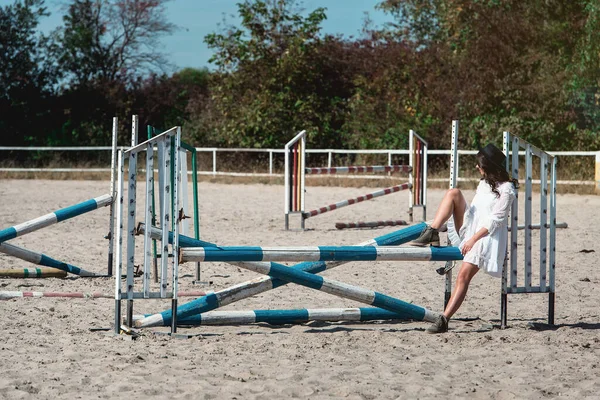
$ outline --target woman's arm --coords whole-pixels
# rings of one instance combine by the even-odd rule
[[[469,239],[464,243],[461,249],[461,252],[463,256],[467,254],[470,251],[477,241],[486,236],[490,233],[489,232],[487,228],[483,227],[478,231]]]
[[[503,187],[498,198],[493,207],[490,214],[481,216],[481,226],[487,229],[489,235],[493,234],[505,221],[511,209],[512,203],[516,196],[516,193],[511,184]]]

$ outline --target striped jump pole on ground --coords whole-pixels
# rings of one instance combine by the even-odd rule
[[[60,261],[54,259],[41,253],[39,253],[8,243],[0,243],[0,252],[32,263],[38,265],[54,268],[84,277],[88,277],[103,276]]]
[[[180,262],[276,262],[299,261],[432,261],[454,261],[463,259],[460,249],[456,247],[400,247],[346,246],[307,246],[273,247],[227,246],[221,247],[208,247],[180,248]]]
[[[0,300],[9,300],[19,298],[40,298],[44,297],[67,298],[86,298],[90,299],[99,298],[110,298],[115,297],[103,294],[97,293],[69,293],[47,292],[37,292],[33,291],[29,292],[21,291],[0,291]]]
[[[6,269],[0,270],[0,277],[17,278],[43,278],[56,277],[63,278],[67,276],[67,272],[53,268],[25,268],[23,269]]]
[[[7,300],[17,298],[40,298],[44,297],[61,298],[74,298],[95,299],[100,298],[113,299],[115,294],[92,293],[78,292],[39,292],[31,291],[33,292],[17,291],[0,291],[0,300]],[[190,292],[179,292],[178,295],[189,297],[202,296],[208,293],[204,291],[192,291]],[[142,298],[141,294],[138,298]]]
[[[23,223],[1,230],[0,231],[0,243],[12,239],[57,223],[83,214],[108,205],[112,203],[112,196],[108,194],[68,207],[64,208]]]
[[[369,228],[373,228],[385,226],[389,226],[408,225],[407,221],[401,220],[383,220],[379,221],[360,222],[352,223],[345,223],[339,222],[335,223],[335,227],[340,230],[342,229]]]
[[[287,284],[287,282],[269,277],[260,277],[213,293],[182,305],[178,309],[177,318],[184,318],[216,309],[254,295],[280,287]],[[393,246],[402,244],[417,238],[427,225],[422,222],[362,243],[363,246]],[[345,264],[345,262],[303,262],[287,268],[314,273],[318,273]],[[171,325],[171,310],[166,310],[158,314],[153,315],[135,323],[136,327],[145,327]]]
[[[377,166],[358,166],[336,167],[305,168],[305,174],[332,174],[355,173],[389,172],[411,172],[412,168],[407,165],[381,165]]]
[[[311,321],[328,321],[332,322],[341,321],[363,321],[386,320],[406,320],[410,318],[407,315],[378,308],[373,308],[365,307],[363,308],[331,308],[309,309],[271,310],[231,311],[212,311],[178,320],[178,325],[196,326],[205,325],[237,325],[257,323],[266,323],[274,325],[293,324],[303,323]],[[145,318],[147,316],[141,315],[134,316],[134,321]]]
[[[394,186],[387,188],[362,196],[357,197],[352,199],[348,199],[343,201],[313,210],[312,211],[303,213],[303,217],[306,219],[320,214],[354,204],[386,195],[411,188],[413,186],[409,183],[405,183],[403,184]]]

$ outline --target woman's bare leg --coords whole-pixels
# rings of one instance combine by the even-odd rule
[[[436,212],[434,220],[430,227],[438,229],[452,216],[454,216],[454,223],[458,233],[462,227],[465,210],[466,212],[467,203],[462,193],[459,189],[451,189],[446,192],[442,201]]]
[[[444,312],[444,316],[449,319],[452,317],[462,304],[466,296],[468,289],[471,280],[479,270],[478,266],[464,261],[463,262],[457,278],[455,287],[448,304]]]

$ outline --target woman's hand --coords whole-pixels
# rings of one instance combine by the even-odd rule
[[[472,249],[476,242],[477,241],[472,238],[471,238],[464,243],[461,249],[461,252],[463,256],[465,255]]]

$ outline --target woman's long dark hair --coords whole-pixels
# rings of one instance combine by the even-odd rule
[[[506,169],[491,162],[485,157],[483,153],[479,152],[476,157],[478,162],[479,167],[483,170],[484,174],[482,179],[490,186],[492,191],[497,197],[501,196],[497,188],[498,184],[506,182],[512,182],[514,188],[518,190],[519,184],[517,179],[511,179]]]

